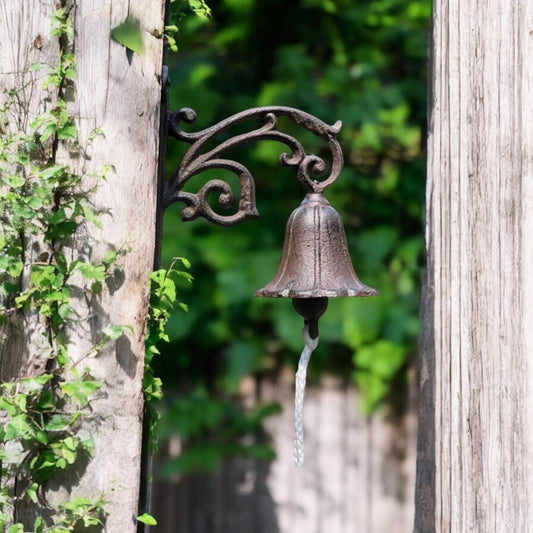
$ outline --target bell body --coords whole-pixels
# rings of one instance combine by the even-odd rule
[[[317,298],[371,296],[378,294],[376,290],[363,284],[357,276],[352,266],[341,218],[337,211],[332,207],[322,193],[309,193],[298,208],[292,212],[287,223],[285,239],[280,263],[276,274],[272,281],[255,293],[256,296],[267,297],[299,298]]]

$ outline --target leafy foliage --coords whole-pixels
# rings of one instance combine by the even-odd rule
[[[58,66],[34,65],[33,70],[48,69],[43,86],[45,93],[41,108],[45,110],[32,120],[27,128],[27,110],[18,90],[5,90],[4,107],[0,111],[0,269],[0,325],[15,327],[30,316],[32,325],[39,324],[30,348],[29,359],[15,378],[0,385],[0,528],[11,533],[27,531],[29,526],[18,521],[19,508],[43,509],[43,484],[59,473],[75,468],[91,455],[93,444],[87,429],[82,429],[90,414],[90,403],[102,386],[87,371],[75,368],[87,357],[96,355],[111,341],[128,331],[126,326],[109,326],[101,331],[100,339],[83,358],[73,362],[69,353],[68,331],[78,317],[73,310],[71,293],[100,294],[106,279],[113,275],[117,258],[124,250],[109,250],[101,261],[94,262],[82,256],[72,257],[72,237],[81,226],[90,223],[98,225],[98,217],[88,199],[91,190],[83,190],[85,171],[77,172],[56,160],[59,145],[85,159],[91,142],[102,132],[96,129],[85,147],[79,146],[74,118],[67,111],[66,94],[73,86],[75,67],[71,46],[73,31],[69,8],[58,7],[52,21],[52,35],[59,39],[60,57]],[[33,525],[34,533],[62,533],[102,525],[105,513],[103,499],[73,498],[54,509],[51,518],[37,517]],[[105,177],[106,169],[102,169],[101,178]],[[37,339],[40,330],[43,338]]]
[[[159,416],[156,406],[162,398],[162,382],[160,378],[155,376],[152,362],[154,357],[160,353],[158,346],[163,342],[168,342],[169,338],[165,330],[166,325],[172,309],[176,304],[184,311],[188,310],[187,305],[177,300],[177,291],[174,279],[180,277],[192,283],[192,276],[185,271],[174,268],[178,261],[186,268],[190,268],[190,264],[186,258],[178,257],[173,259],[168,269],[160,269],[151,273],[149,277],[149,289],[150,297],[145,344],[145,364],[143,380],[143,387],[145,402],[145,415],[150,421],[150,438],[153,447],[157,441],[157,424]]]
[[[180,52],[170,64],[171,108],[192,107],[198,112],[198,122],[191,129],[198,130],[247,107],[272,104],[298,107],[332,123],[339,118],[344,122],[340,137],[346,161],[341,177],[327,192],[328,199],[343,217],[355,269],[362,280],[380,291],[378,298],[332,300],[321,322],[321,342],[311,361],[310,380],[323,371],[341,371],[343,376],[352,374],[361,394],[365,413],[397,400],[407,380],[406,371],[414,356],[418,329],[419,282],[423,255],[422,221],[424,174],[426,31],[431,9],[431,0],[362,0],[299,0],[294,2],[249,0],[212,0],[212,21],[189,16],[180,22]],[[256,180],[260,218],[223,231],[202,221],[184,224],[176,222],[176,206],[167,211],[163,251],[167,259],[179,253],[192,260],[196,282],[194,292],[185,293],[191,312],[170,315],[168,326],[170,341],[162,351],[168,356],[156,363],[159,373],[176,377],[175,386],[194,395],[200,390],[214,401],[236,394],[238,381],[244,374],[269,372],[275,364],[294,363],[301,348],[300,321],[288,302],[252,299],[252,294],[272,278],[279,260],[286,220],[303,195],[292,173],[276,164],[282,148],[271,141],[236,149],[231,155],[250,169]],[[287,123],[288,132],[303,140],[309,150],[327,157],[327,151]],[[197,435],[188,437],[205,446],[204,410],[188,414],[197,418]],[[176,169],[185,147],[169,144],[168,171]],[[187,186],[197,191],[206,180],[198,175]]]
[[[173,396],[160,424],[161,438],[163,439],[173,434],[179,434],[186,445],[184,450],[176,457],[165,463],[161,473],[164,477],[178,473],[185,474],[198,470],[215,470],[223,457],[238,455],[265,460],[272,460],[275,456],[269,446],[256,441],[253,436],[260,432],[263,420],[267,417],[280,412],[280,406],[276,404],[269,404],[258,408],[251,412],[244,412],[233,399],[217,399],[208,394],[205,389],[199,388],[187,395]]]
[[[171,395],[165,401],[163,420],[159,421],[158,402],[163,399],[161,379],[154,374],[153,356],[159,355],[161,342],[169,343],[170,339],[166,331],[167,322],[175,305],[187,312],[189,307],[177,299],[176,280],[180,278],[192,283],[192,277],[188,272],[174,268],[178,261],[187,269],[191,268],[190,261],[181,257],[175,257],[172,261],[168,269],[161,269],[151,273],[149,280],[150,302],[145,345],[145,369],[143,387],[146,404],[146,415],[150,421],[150,437],[153,449],[159,439],[166,439],[176,432],[186,441],[187,447],[178,457],[165,465],[163,475],[178,472],[185,474],[200,468],[213,470],[224,456],[239,454],[262,459],[271,459],[274,455],[268,446],[247,442],[249,436],[258,432],[265,417],[279,411],[279,406],[275,404],[263,406],[251,413],[244,414],[231,399],[222,400],[210,396],[203,388],[184,395]],[[137,520],[147,523],[142,519],[138,516]],[[220,426],[225,429],[220,433]]]
[[[164,35],[167,45],[172,52],[178,52],[178,46],[177,42],[179,33],[179,27],[183,18],[192,14],[204,20],[209,20],[211,17],[211,11],[205,0],[170,0],[170,12],[169,17],[173,24],[166,25]]]

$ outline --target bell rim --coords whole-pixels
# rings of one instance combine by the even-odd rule
[[[377,290],[367,286],[363,288],[355,289],[344,288],[340,289],[325,289],[315,288],[308,290],[297,290],[286,288],[281,290],[264,288],[260,289],[254,293],[254,297],[283,298],[318,298],[323,297],[330,298],[353,297],[366,297],[377,296],[380,294]]]

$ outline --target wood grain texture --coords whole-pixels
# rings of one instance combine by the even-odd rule
[[[84,185],[89,191],[96,182],[97,186],[91,200],[100,213],[102,228],[83,227],[77,235],[70,255],[98,261],[109,248],[131,249],[117,264],[117,269],[101,296],[81,294],[75,305],[79,318],[69,330],[70,345],[69,354],[73,362],[83,358],[89,348],[101,339],[101,330],[108,325],[125,325],[133,327],[133,335],[124,336],[96,357],[84,359],[79,368],[88,367],[92,375],[104,385],[97,398],[91,401],[92,414],[82,431],[91,434],[94,442],[94,455],[83,469],[47,485],[46,492],[49,502],[56,506],[71,497],[103,497],[107,514],[105,531],[126,533],[135,531],[139,488],[143,397],[142,393],[145,323],[148,302],[147,279],[153,267],[161,92],[160,81],[163,41],[153,36],[153,29],[163,29],[164,0],[77,0],[72,5],[75,28],[74,47],[77,75],[73,100],[68,104],[70,113],[75,116],[81,146],[85,146],[92,131],[100,127],[105,136],[93,142],[85,159],[66,150],[58,151],[58,160],[84,173]],[[50,42],[50,17],[56,2],[45,0],[26,0],[19,2],[0,0],[0,13],[3,23],[0,35],[3,83],[16,81],[33,62],[40,61]],[[130,16],[140,21],[144,44],[143,55],[129,53],[124,47],[110,39],[111,30]],[[45,44],[40,52],[33,48],[35,37],[40,34]],[[28,101],[40,101],[37,79]],[[94,178],[107,165],[110,169],[105,182]],[[48,55],[50,64],[57,63],[57,46],[54,54]],[[9,56],[14,57],[8,69],[2,61]]]
[[[30,71],[30,66],[37,63],[52,65],[58,63],[59,49],[57,39],[50,38],[51,26],[50,22],[54,10],[52,2],[40,2],[31,7],[28,3],[17,3],[6,0],[0,0],[0,106],[5,104],[11,99],[5,91],[16,89],[18,104],[9,115],[9,124],[3,124],[1,129],[6,128],[6,134],[28,131],[30,124],[37,115],[45,111],[45,105],[52,106],[55,102],[55,95],[49,95],[42,90],[42,83],[46,75],[46,69]],[[32,313],[28,313],[24,316],[11,315],[6,324],[0,327],[0,380],[6,381],[22,374],[26,375],[42,372],[46,362],[46,357],[35,358],[29,355],[46,351],[46,341],[43,335],[43,328]],[[29,284],[30,264],[37,259],[43,248],[42,238],[37,237],[27,246],[26,265],[22,278],[23,288]]]
[[[416,532],[463,532],[533,531],[532,392],[533,368],[532,364],[533,238],[533,190],[532,93],[533,2],[526,0],[475,0],[468,2],[436,0],[434,4],[430,106],[426,234],[428,265],[424,302],[418,454]]]

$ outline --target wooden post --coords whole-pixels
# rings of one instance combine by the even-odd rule
[[[434,0],[428,155],[427,215],[426,227],[428,266],[424,298],[415,532],[463,532],[530,531],[533,523],[533,416],[533,85],[533,2],[529,0]]]
[[[47,105],[42,98],[41,85],[43,74],[32,72],[30,68],[33,63],[57,64],[59,49],[58,40],[50,35],[50,22],[55,9],[63,4],[72,7],[74,20],[74,51],[77,71],[73,100],[68,103],[70,113],[75,116],[80,145],[85,146],[92,131],[100,127],[104,135],[92,143],[88,160],[64,150],[57,157],[74,169],[84,168],[87,189],[95,183],[91,173],[99,173],[106,164],[110,169],[105,182],[100,181],[91,201],[101,215],[102,228],[76,235],[72,253],[85,253],[96,262],[108,248],[130,248],[119,266],[123,273],[100,295],[81,296],[77,305],[80,318],[69,331],[69,355],[73,361],[80,360],[97,341],[93,333],[108,325],[124,325],[133,327],[133,334],[121,338],[97,357],[84,359],[82,367],[88,366],[95,379],[103,383],[100,393],[91,401],[92,415],[85,430],[90,433],[94,442],[94,453],[85,469],[46,487],[46,498],[53,507],[72,497],[103,498],[107,514],[105,531],[126,533],[135,531],[138,509],[143,401],[142,389],[146,316],[148,305],[148,275],[153,267],[161,91],[160,82],[163,42],[160,37],[163,27],[165,0],[79,0],[71,2],[58,2],[54,0],[0,0],[0,80],[3,88],[18,87],[29,115],[29,123]],[[132,52],[111,39],[111,30],[129,17],[139,20],[144,46],[142,54]],[[12,378],[24,364],[28,354],[21,350],[8,350],[2,354],[2,366]]]

